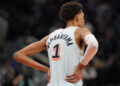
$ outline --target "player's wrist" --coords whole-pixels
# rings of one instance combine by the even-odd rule
[[[39,70],[43,71],[44,72],[48,72],[49,68],[48,67],[43,65],[39,65]]]
[[[81,63],[79,63],[78,68],[82,70],[87,66],[85,65],[84,65]]]
[[[49,70],[49,68],[47,66],[45,69],[45,72],[48,72]]]

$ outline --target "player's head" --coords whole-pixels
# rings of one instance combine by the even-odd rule
[[[67,23],[69,21],[75,21],[73,22],[77,24],[75,25],[82,26],[84,25],[84,14],[82,10],[82,8],[83,8],[81,4],[77,2],[68,2],[64,4],[63,4],[61,8],[59,16],[61,20],[65,21]]]

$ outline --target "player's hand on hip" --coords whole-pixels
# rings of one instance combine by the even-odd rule
[[[47,78],[49,84],[50,81],[50,76],[51,78],[50,74],[51,76],[50,72],[50,68],[47,73]]]
[[[84,70],[78,67],[80,66],[77,66],[73,74],[71,75],[67,75],[67,79],[65,79],[66,81],[72,83],[76,83],[82,79],[83,77],[82,70]]]

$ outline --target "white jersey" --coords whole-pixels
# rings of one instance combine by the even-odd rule
[[[65,29],[59,29],[50,34],[49,40],[48,38],[46,45],[47,45],[48,54],[50,63],[50,66],[51,75],[50,84],[49,82],[48,86],[82,86],[83,83],[81,79],[79,82],[75,83],[70,83],[64,80],[68,77],[65,76],[68,75],[74,74],[73,73],[76,67],[80,62],[83,58],[83,57],[80,53],[84,51],[80,49],[76,43],[75,39],[75,35],[74,34],[76,28],[77,30],[77,27],[69,27]]]

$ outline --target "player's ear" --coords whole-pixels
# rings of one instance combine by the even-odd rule
[[[78,16],[76,14],[75,19],[75,21],[78,22],[79,20],[78,21]]]

